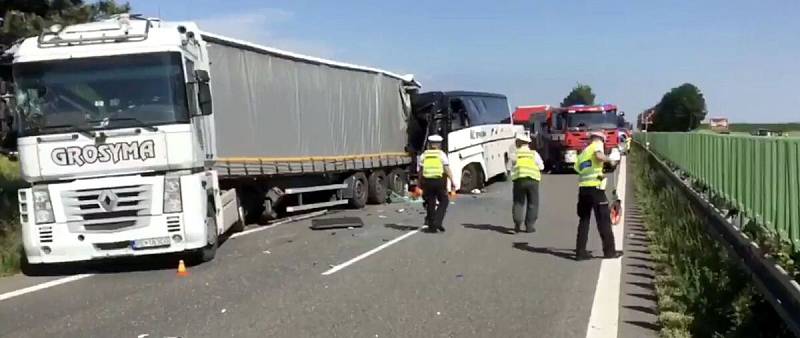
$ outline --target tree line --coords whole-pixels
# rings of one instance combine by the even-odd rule
[[[648,131],[689,131],[697,129],[708,113],[704,96],[698,87],[690,83],[685,83],[668,91],[656,105],[639,115],[638,120],[639,128],[643,129],[646,121]],[[561,106],[566,107],[574,105],[593,105],[596,97],[590,85],[578,83],[562,101]]]

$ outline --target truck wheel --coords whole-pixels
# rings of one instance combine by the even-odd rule
[[[376,170],[371,173],[368,180],[368,202],[371,204],[381,204],[385,202],[387,197],[388,184],[385,173],[379,170]]]
[[[353,174],[349,180],[351,183],[350,189],[352,189],[352,196],[349,200],[349,205],[354,208],[359,209],[365,207],[368,198],[368,194],[369,184],[367,178],[363,172],[358,172]]]
[[[462,172],[461,181],[461,193],[469,193],[473,190],[481,188],[483,185],[483,181],[482,174],[477,169],[476,165],[471,164],[464,168]]]
[[[212,215],[208,215],[206,219],[207,242],[206,246],[198,250],[196,254],[196,260],[200,262],[208,262],[214,259],[216,254],[217,249],[219,244],[218,241],[217,226],[215,217],[211,211]]]
[[[406,195],[405,194],[406,185],[408,181],[407,175],[405,171],[401,169],[393,169],[387,177],[388,188],[390,191],[402,196]]]

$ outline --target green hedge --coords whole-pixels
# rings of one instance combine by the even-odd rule
[[[725,199],[730,205],[734,206],[745,216],[773,231],[792,243],[795,250],[800,249],[800,139],[784,138],[768,138],[748,136],[731,136],[697,133],[651,133],[637,133],[634,138],[642,144],[649,143],[651,150],[680,168],[709,188],[713,193]]]
[[[636,202],[642,213],[650,244],[648,248],[654,263],[654,284],[659,314],[660,336],[664,338],[693,337],[773,338],[793,336],[771,306],[756,290],[746,272],[739,268],[735,257],[730,256],[724,246],[706,232],[707,218],[704,211],[694,207],[681,190],[673,184],[651,157],[636,145],[629,157],[634,176]]]
[[[25,185],[20,179],[18,163],[10,161],[0,154],[0,276],[18,271],[21,257],[21,232],[18,220],[17,203],[17,190]]]

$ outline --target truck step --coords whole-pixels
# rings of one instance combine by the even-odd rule
[[[314,209],[322,208],[340,205],[346,204],[349,202],[346,200],[335,200],[337,201],[324,202],[320,203],[308,204],[297,206],[290,206],[286,207],[286,212],[295,212]]]
[[[331,190],[335,190],[347,188],[347,184],[333,184],[331,185],[326,185],[309,187],[299,188],[289,188],[284,190],[284,194],[298,194],[311,192]]]

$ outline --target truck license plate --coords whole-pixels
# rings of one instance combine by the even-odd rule
[[[140,249],[160,247],[170,246],[171,242],[170,237],[161,237],[157,238],[143,239],[133,241],[132,248],[135,249]]]

